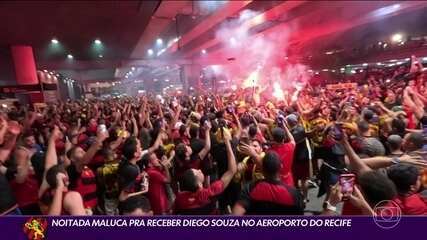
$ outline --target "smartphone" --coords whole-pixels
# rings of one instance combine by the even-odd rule
[[[98,127],[98,131],[103,132],[107,132],[107,129],[105,124],[100,124]]]
[[[341,191],[343,195],[342,200],[344,201],[348,200],[350,195],[353,193],[355,181],[355,174],[341,174],[339,177],[339,183],[341,187]]]

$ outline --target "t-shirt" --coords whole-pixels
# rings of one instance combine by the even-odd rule
[[[295,163],[301,163],[306,162],[309,158],[309,154],[308,147],[306,141],[306,133],[304,128],[300,125],[297,126],[291,129],[291,133],[293,136],[295,140],[296,144],[295,148],[294,159]]]
[[[118,197],[119,195],[119,190],[117,176],[118,168],[119,164],[117,163],[107,163],[102,166],[102,167],[98,168],[97,172],[97,176],[101,181],[103,184],[103,193],[105,198],[108,199],[114,199]]]
[[[301,195],[294,187],[287,186],[279,181],[265,180],[264,180],[248,184],[243,188],[238,204],[245,208],[246,214],[279,215],[298,215],[303,214],[303,203]]]
[[[427,215],[427,198],[424,197],[419,194],[411,194],[413,195],[402,197],[404,196],[399,196],[395,201],[399,206],[401,208],[403,216],[404,215]]]
[[[17,203],[6,177],[6,176],[0,173],[0,214],[4,213],[6,211],[11,209],[12,207],[17,206]]]
[[[182,192],[178,192],[176,196],[174,209],[176,214],[191,215],[208,215],[212,213],[215,209],[215,201],[212,199],[220,194],[224,191],[224,184],[222,180],[218,180],[214,182],[208,187],[199,189],[195,192],[184,191]]]
[[[281,178],[284,184],[286,184],[290,186],[294,186],[293,176],[291,171],[292,167],[294,153],[295,145],[291,143],[283,143],[285,144],[281,144],[273,145],[270,150],[276,152],[279,156],[281,160],[282,164],[282,167],[280,171]]]
[[[146,169],[146,171],[149,177],[149,183],[148,196],[153,212],[157,215],[166,213],[168,209],[168,199],[166,189],[167,178],[164,173],[159,169],[154,167],[150,167]]]

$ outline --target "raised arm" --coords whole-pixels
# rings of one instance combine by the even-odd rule
[[[368,171],[372,170],[355,152],[348,141],[346,135],[341,143],[343,144],[345,152],[348,157],[350,162],[350,166],[352,170],[353,170],[358,174]]]
[[[200,151],[199,155],[200,159],[204,159],[207,155],[209,152],[211,147],[211,143],[210,134],[211,125],[209,121],[206,121],[204,125],[205,135],[205,143],[204,148]]]
[[[39,189],[39,190],[38,194],[40,198],[44,192],[49,188],[49,185],[46,180],[46,174],[49,169],[53,166],[58,164],[57,154],[56,151],[55,144],[56,140],[60,137],[61,133],[58,126],[54,126],[54,129],[53,129],[50,137],[48,142],[48,146],[46,154],[45,162],[44,167],[44,171],[42,183]]]
[[[287,127],[287,122],[283,127],[291,144],[295,145],[294,146],[296,145],[295,140],[293,136],[289,130],[288,125]]]
[[[3,147],[1,148],[0,149],[0,162],[3,163],[8,159],[12,151],[15,146],[17,137],[20,133],[20,130],[19,125],[14,124],[14,125],[8,127],[6,126],[10,134],[8,135],[7,139],[4,139]]]
[[[98,130],[96,139],[95,141],[86,152],[83,157],[82,162],[85,165],[89,163],[100,149],[102,148],[103,143],[106,138],[108,138],[108,132],[106,131],[99,131]]]
[[[163,134],[165,134],[164,130],[160,131],[154,143],[151,147],[147,149],[148,153],[152,153],[159,148],[159,147],[162,143],[162,138]]]
[[[234,154],[232,149],[231,142],[231,136],[229,132],[225,131],[224,132],[224,142],[226,147],[228,166],[227,171],[221,176],[221,180],[223,183],[225,188],[228,186],[237,171],[237,166]]]

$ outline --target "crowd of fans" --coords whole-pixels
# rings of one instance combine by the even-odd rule
[[[404,215],[427,215],[427,171],[427,131],[427,92],[423,65],[413,56],[410,68],[398,70],[389,81],[380,77],[368,77],[366,83],[355,88],[342,89],[310,84],[298,90],[297,99],[286,98],[278,101],[252,91],[249,95],[239,90],[227,95],[163,96],[145,95],[137,98],[126,97],[103,100],[79,100],[47,105],[45,109],[35,109],[28,106],[20,106],[0,114],[0,215],[93,215],[156,215],[169,214],[192,215],[229,214],[295,215],[304,214],[308,189],[318,185],[318,196],[327,195],[322,214],[354,214],[375,215],[377,210],[396,203]],[[343,211],[337,211],[337,205],[344,201]]]

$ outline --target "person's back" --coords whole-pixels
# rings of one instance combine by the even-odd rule
[[[302,215],[304,207],[303,199],[299,191],[296,190],[293,186],[289,186],[282,182],[280,176],[281,161],[278,155],[274,152],[268,152],[264,157],[262,162],[263,172],[265,179],[257,182],[246,185],[244,189],[242,190],[240,198],[233,208],[233,214],[238,215],[248,214],[249,215],[253,214],[262,215]]]
[[[242,190],[242,194],[239,202],[245,206],[247,215],[299,215],[303,214],[303,210],[302,197],[297,189],[286,185],[279,181],[263,180],[249,184]]]
[[[387,174],[389,178],[393,181],[398,191],[398,195],[395,200],[401,209],[404,215],[427,215],[427,199],[419,194],[418,192],[420,188],[421,184],[420,174],[418,168],[412,165],[406,164],[396,164],[387,169]]]
[[[295,146],[295,142],[292,141],[285,143],[284,142],[286,134],[288,138],[293,137],[287,128],[284,130],[280,128],[274,128],[272,131],[274,142],[270,150],[274,152],[280,157],[281,162],[281,166],[280,173],[282,181],[286,184],[293,186],[294,184],[292,173],[291,171],[293,162]]]

